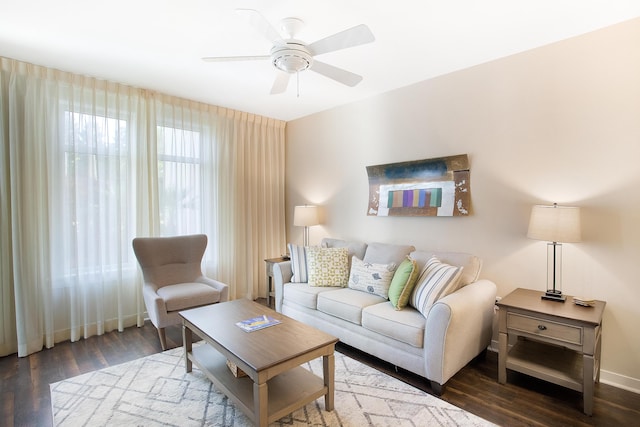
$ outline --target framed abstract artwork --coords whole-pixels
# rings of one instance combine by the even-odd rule
[[[437,158],[371,166],[366,166],[369,183],[369,204],[367,212],[368,216],[465,216],[470,214],[470,176],[468,155],[459,155]]]

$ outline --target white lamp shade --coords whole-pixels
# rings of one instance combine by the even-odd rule
[[[581,242],[581,234],[580,208],[555,205],[551,206],[537,205],[532,208],[527,237],[538,240],[542,240],[552,242]]]
[[[304,206],[295,206],[294,213],[293,226],[313,226],[319,224],[318,206],[312,206],[306,205]]]

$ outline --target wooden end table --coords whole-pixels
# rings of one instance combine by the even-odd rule
[[[178,314],[183,318],[183,336],[186,372],[191,372],[193,362],[205,373],[209,379],[245,413],[255,425],[265,426],[323,396],[326,410],[332,412],[334,405],[334,349],[338,339],[317,329],[287,317],[253,301],[240,299],[182,311]],[[246,332],[237,326],[236,322],[263,315],[271,316],[281,321],[280,324],[251,332]],[[318,357],[323,357],[323,379],[299,366]],[[228,359],[246,373],[246,377],[236,378],[226,364]],[[192,333],[201,337],[206,343],[193,348]]]
[[[574,304],[570,296],[565,303],[540,299],[543,292],[519,288],[501,299],[497,304],[499,308],[499,349],[498,382],[505,385],[507,379],[507,369],[519,372],[578,391],[583,393],[583,412],[592,416],[594,384],[599,381],[602,332],[602,318],[605,305],[605,301],[596,301],[594,307],[585,307]]]

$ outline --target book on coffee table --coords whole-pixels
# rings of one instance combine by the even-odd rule
[[[236,325],[242,329],[247,332],[251,332],[268,327],[281,323],[281,321],[274,318],[270,316],[263,315],[244,320],[236,323]]]

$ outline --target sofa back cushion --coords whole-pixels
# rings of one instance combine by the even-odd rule
[[[367,247],[366,252],[362,260],[369,263],[384,264],[388,264],[395,263],[396,267],[405,259],[410,252],[415,250],[415,247],[410,245],[399,245],[383,243],[370,243]]]
[[[323,238],[320,246],[326,248],[347,248],[350,261],[353,256],[359,257],[358,258],[363,260],[365,252],[368,244],[354,241],[348,241],[339,239],[329,238]]]
[[[460,278],[459,287],[465,286],[478,280],[482,266],[482,262],[479,257],[466,253],[459,252],[431,251],[414,251],[410,254],[411,258],[417,261],[418,267],[422,273],[428,261],[431,257],[436,256],[440,261],[454,266],[463,267],[462,274]]]

